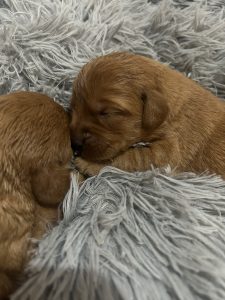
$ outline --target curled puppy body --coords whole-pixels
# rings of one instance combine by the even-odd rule
[[[48,97],[41,94],[29,92],[19,92],[6,95],[0,97],[0,137],[1,141],[0,148],[0,299],[6,298],[15,288],[19,277],[28,259],[28,252],[31,238],[40,238],[46,231],[47,227],[56,223],[58,219],[58,205],[63,199],[69,187],[70,181],[70,175],[69,164],[72,154],[69,132],[69,120],[67,115],[61,106],[57,104]]]
[[[71,138],[74,149],[81,154],[76,160],[77,167],[81,172],[91,175],[96,175],[103,166],[110,165],[129,171],[143,171],[149,169],[151,165],[161,167],[169,164],[178,171],[193,171],[199,173],[207,170],[222,175],[225,179],[225,103],[210,92],[178,72],[152,59],[137,55],[126,53],[113,53],[93,60],[84,66],[74,82],[71,104]],[[149,146],[138,148],[132,147],[135,143],[147,142]]]

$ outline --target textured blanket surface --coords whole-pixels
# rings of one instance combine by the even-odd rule
[[[30,268],[30,278],[12,299],[30,299],[38,300],[45,299],[112,300],[117,299],[192,300],[206,299],[220,300],[225,299],[225,225],[223,221],[225,210],[225,182],[216,177],[206,176],[198,177],[193,174],[182,174],[174,177],[169,170],[156,170],[143,173],[130,174],[114,169],[106,169],[97,177],[89,178],[78,193],[78,188],[75,177],[64,204],[65,219],[40,243],[39,252],[32,262]]]
[[[161,170],[131,175],[114,170],[108,170],[99,177],[90,179],[81,189],[79,196],[74,176],[70,192],[64,204],[65,218],[40,244],[40,248],[29,269],[30,278],[12,299],[87,299],[160,300],[225,299],[225,289],[224,242],[225,230],[223,222],[224,207],[224,182],[215,177],[197,176],[190,174],[181,174],[175,178],[169,173]],[[225,99],[225,21],[224,0],[196,1],[176,0],[30,0],[0,0],[0,95],[15,90],[32,90],[46,93],[67,108],[71,94],[73,79],[85,63],[96,56],[119,50],[125,50],[149,56],[173,67],[199,82],[214,93]]]
[[[83,65],[91,58],[117,50],[125,50],[149,56],[166,63],[191,77],[225,98],[225,41],[224,0],[197,0],[193,1],[177,0],[167,0],[163,1],[151,0],[41,0],[0,0],[0,80],[1,94],[18,89],[39,91],[47,93],[66,105],[71,94],[71,87],[72,81]]]

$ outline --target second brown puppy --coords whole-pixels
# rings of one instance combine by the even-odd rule
[[[76,160],[76,164],[81,173],[96,175],[103,166],[110,165],[129,171],[143,171],[149,169],[151,164],[157,167],[162,167],[168,164],[178,171],[193,171],[199,173],[207,170],[222,175],[225,179],[225,103],[195,82],[187,78],[183,75],[156,61],[142,56],[126,53],[113,53],[96,59],[85,65],[74,82],[71,106],[72,113],[71,130],[71,136],[74,149],[82,156]],[[132,145],[142,142],[149,143],[147,147],[137,148]]]
[[[31,246],[31,238],[39,239],[46,231],[49,225],[55,224],[58,219],[58,205],[63,199],[69,187],[70,181],[70,175],[69,164],[72,154],[69,132],[69,122],[67,114],[61,107],[48,97],[37,93],[25,92],[19,92],[0,97],[0,213],[0,299],[4,299],[16,288],[22,271],[29,257],[28,253]]]

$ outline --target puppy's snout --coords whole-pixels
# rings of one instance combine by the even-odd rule
[[[71,144],[74,154],[78,156],[81,154],[83,146],[83,144],[82,140],[81,140],[75,139],[77,140],[72,140]]]
[[[90,140],[91,138],[91,134],[87,131],[85,131],[81,130],[83,131],[76,133],[78,132],[71,132],[71,144],[73,151],[75,155],[80,156],[82,153],[87,144]]]

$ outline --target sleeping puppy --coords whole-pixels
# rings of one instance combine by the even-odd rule
[[[104,165],[111,165],[127,171],[143,171],[149,169],[151,165],[158,167],[169,165],[179,171],[192,171],[199,173],[207,170],[222,175],[225,179],[225,103],[210,92],[178,72],[152,59],[137,55],[126,53],[113,53],[98,58],[85,65],[74,82],[71,106],[72,116],[70,125],[73,148],[81,156],[76,159],[76,165],[80,172],[89,175],[96,175]],[[145,147],[137,147],[133,146],[143,142]]]
[[[39,239],[45,233],[48,226],[56,223],[58,219],[58,205],[63,199],[69,187],[70,181],[70,171],[68,167],[72,153],[69,132],[69,120],[66,113],[61,106],[57,104],[46,96],[37,93],[27,92],[19,92],[6,95],[0,97],[0,214],[0,299],[4,299],[15,289],[21,273],[28,259],[28,252],[31,246],[31,238]]]

